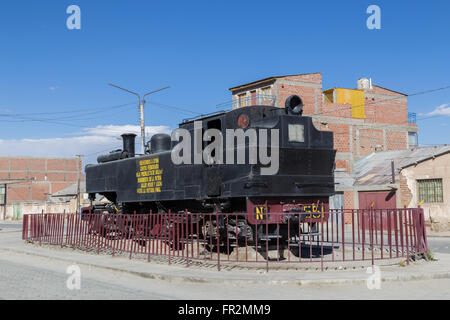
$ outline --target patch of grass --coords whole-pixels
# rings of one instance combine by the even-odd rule
[[[437,260],[434,256],[433,251],[432,253],[429,249],[423,256],[425,257],[423,258],[427,258],[430,261],[437,261]]]

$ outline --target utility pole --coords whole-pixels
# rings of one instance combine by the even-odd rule
[[[82,159],[83,155],[76,155],[78,158],[78,170],[77,187],[77,207],[76,211],[80,210],[80,216],[81,214],[80,205],[81,201],[80,196],[80,183],[81,175]]]
[[[145,130],[144,115],[145,97],[151,94],[170,88],[170,86],[165,87],[145,94],[141,97],[138,93],[132,91],[118,86],[111,83],[109,83],[109,85],[125,91],[137,96],[138,97],[139,105],[138,103],[140,119],[141,135],[142,139],[141,144],[142,154],[145,154]]]

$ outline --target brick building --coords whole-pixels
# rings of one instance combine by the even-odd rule
[[[450,230],[450,146],[447,145],[374,153],[361,159],[355,163],[355,187],[359,189],[358,195],[360,203],[373,204],[376,208],[406,207],[413,208],[421,205],[424,210],[427,224],[435,231]]]
[[[0,219],[11,218],[20,218],[23,214],[39,212],[43,210],[50,213],[54,210],[62,210],[65,208],[57,206],[49,207],[48,196],[64,189],[71,185],[75,184],[81,176],[81,165],[78,159],[64,158],[48,158],[0,157]]]
[[[320,130],[334,131],[334,145],[338,152],[336,160],[336,177],[338,194],[332,201],[336,207],[358,208],[358,193],[355,187],[353,174],[355,161],[374,152],[406,149],[417,145],[418,128],[415,122],[415,114],[408,113],[407,106],[407,95],[372,84],[370,79],[358,79],[356,89],[336,88],[322,90],[322,73],[312,73],[271,77],[230,88],[233,99],[232,103],[233,109],[255,104],[271,105],[284,108],[284,102],[287,97],[294,94],[298,95],[302,98],[304,105],[304,115],[311,116],[316,127]]]

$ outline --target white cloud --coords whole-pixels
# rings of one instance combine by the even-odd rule
[[[38,139],[4,140],[0,140],[0,156],[18,156],[41,157],[74,157],[78,154],[85,154],[84,164],[91,163],[95,163],[98,155],[107,153],[113,150],[122,148],[122,143],[119,135],[126,133],[136,133],[138,136],[136,142],[136,151],[140,152],[139,144],[140,134],[140,126],[127,125],[119,126],[110,125],[108,126],[98,126],[94,128],[87,128],[73,137]],[[146,133],[147,141],[153,134],[160,133],[170,133],[170,128],[166,126],[150,126],[146,128]]]
[[[83,131],[84,134],[104,136],[110,136],[117,137],[124,133],[134,133],[140,136],[140,130],[141,132],[140,126],[130,125],[123,125],[119,126],[115,125],[111,125],[103,126],[99,125],[99,126],[91,128],[85,128]],[[149,137],[157,133],[170,133],[170,129],[166,126],[146,126],[146,137]]]
[[[446,116],[450,116],[450,104],[443,104],[437,107],[431,112],[424,114],[419,114],[422,116],[432,116],[439,115]]]

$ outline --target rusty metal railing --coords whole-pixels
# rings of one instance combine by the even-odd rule
[[[378,260],[402,258],[409,264],[411,258],[426,253],[428,249],[423,208],[383,210],[331,210],[325,214],[295,213],[281,213],[276,223],[267,223],[262,219],[251,225],[247,214],[229,213],[202,213],[178,212],[138,214],[29,214],[24,216],[22,239],[36,243],[56,245],[100,253],[145,258],[149,261],[162,258],[170,264],[174,261],[188,265],[198,260],[216,264],[219,271],[223,265],[248,266],[256,263],[265,264],[266,269],[294,263],[310,263],[323,270],[325,264],[353,261],[367,261],[373,264]]]

